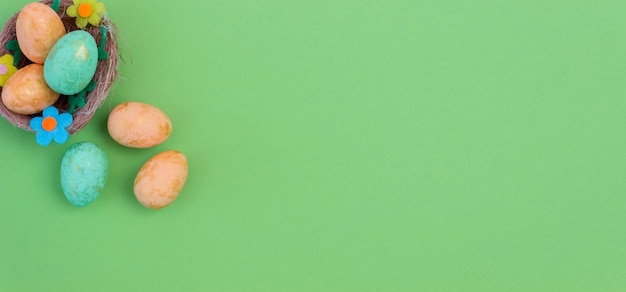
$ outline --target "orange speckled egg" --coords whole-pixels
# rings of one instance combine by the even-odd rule
[[[136,177],[134,183],[134,192],[137,199],[143,206],[152,209],[160,209],[166,207],[176,199],[183,187],[187,178],[188,172],[188,165],[186,157],[181,152],[173,150],[169,150],[156,155],[143,165]]]
[[[172,125],[170,120],[167,115],[157,108],[148,104],[137,102],[125,102],[115,107],[109,115],[107,127],[110,135],[115,141],[124,146],[135,148],[149,148],[160,144],[166,140],[170,135],[172,131]]]
[[[43,71],[43,65],[37,64],[31,64],[20,69],[8,79],[2,91],[2,101],[8,109],[15,113],[27,115],[38,113],[42,111],[47,107],[55,103],[61,94],[52,90],[47,84],[44,78]]]
[[[25,5],[19,13],[16,22],[16,33],[20,48],[25,56],[33,62],[39,64],[43,64],[50,50],[57,41],[66,34],[65,28],[60,18],[54,10],[48,6],[39,2],[36,2]]]

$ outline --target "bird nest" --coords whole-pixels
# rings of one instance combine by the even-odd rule
[[[98,61],[96,70],[93,80],[95,83],[95,87],[85,95],[85,105],[72,111],[72,116],[73,120],[67,131],[72,134],[77,132],[87,125],[97,110],[102,104],[108,95],[117,76],[118,54],[117,34],[114,23],[104,14],[99,26],[88,26],[82,30],[92,34],[99,48],[105,41],[103,48],[108,54],[108,58]],[[24,115],[15,113],[10,110],[0,101],[0,115],[13,125],[28,131],[33,131],[29,124],[32,119],[41,114],[29,115]],[[14,14],[5,24],[0,35],[0,56],[10,53],[7,44],[17,38],[16,33],[16,23],[18,14]],[[70,17],[66,12],[67,8],[73,4],[72,0],[55,0],[55,4],[60,6],[57,12],[63,23],[67,33],[81,29],[76,25],[76,18]],[[66,112],[70,111],[70,104],[68,100],[68,96],[61,95],[54,105],[60,112]],[[32,63],[28,58],[22,56],[16,67],[20,69]],[[53,0],[43,0],[39,2],[49,6],[53,4]],[[0,97],[2,92],[2,87],[0,87]]]

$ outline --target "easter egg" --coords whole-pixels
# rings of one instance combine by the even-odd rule
[[[108,170],[108,162],[106,154],[100,148],[94,144],[89,142],[82,142],[73,145],[67,150],[62,160],[61,167],[61,185],[65,196],[70,203],[76,206],[86,206],[95,200],[103,190],[107,176]]]
[[[44,78],[43,71],[43,65],[37,64],[31,64],[20,69],[8,79],[2,91],[2,101],[7,108],[13,112],[19,114],[28,115],[38,113],[47,107],[55,103],[59,97],[59,93],[52,90],[47,84]]]
[[[60,18],[54,10],[48,6],[38,2],[28,4],[22,8],[18,15],[16,22],[16,35],[21,50],[25,56],[33,62],[39,64],[43,64],[50,50],[58,40],[66,34],[65,28]]]
[[[172,131],[172,125],[170,120],[167,115],[157,108],[148,104],[137,102],[125,102],[115,107],[108,116],[108,130],[110,135],[115,141],[124,146],[135,148],[147,148],[155,146],[165,141],[170,135]]]
[[[134,183],[134,192],[137,199],[143,206],[152,209],[158,209],[163,208],[170,204],[177,198],[185,183],[188,173],[188,165],[186,157],[181,152],[173,150],[169,150],[156,155],[143,165],[136,177]]]
[[[47,84],[54,90],[64,95],[71,95],[79,93],[87,86],[94,76],[97,67],[98,55],[97,45],[93,37],[88,33],[81,30],[77,30],[69,33],[62,37],[52,48],[45,61],[44,68],[44,74]]]

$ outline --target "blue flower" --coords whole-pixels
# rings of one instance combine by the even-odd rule
[[[69,134],[66,128],[72,123],[72,116],[68,113],[59,114],[58,108],[51,106],[44,109],[42,117],[36,117],[30,120],[30,126],[36,133],[36,140],[40,145],[45,146],[49,145],[52,140],[60,144],[65,142],[69,139]]]

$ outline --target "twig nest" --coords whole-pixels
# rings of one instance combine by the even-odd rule
[[[63,129],[72,135],[86,126],[108,95],[117,75],[118,54],[116,27],[106,15],[104,5],[96,0],[43,0],[38,2],[30,3],[6,22],[0,34],[0,95],[3,99],[0,103],[0,115],[15,126],[31,132],[47,131],[47,127],[33,123],[33,118],[42,116],[42,112],[49,107],[53,107],[62,114],[67,113],[71,115],[72,123]],[[39,75],[31,78],[38,81],[33,87],[25,76],[35,76],[31,64],[40,64],[43,68],[44,85]],[[35,94],[26,89],[43,92],[43,95]]]

